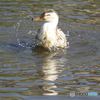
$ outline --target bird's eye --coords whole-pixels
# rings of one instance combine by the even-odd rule
[[[50,16],[50,14],[48,14],[45,16]]]

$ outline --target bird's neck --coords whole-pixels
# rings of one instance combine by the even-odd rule
[[[49,22],[45,22],[43,26],[43,29],[46,31],[55,31],[57,28],[58,22],[56,21],[51,21]]]

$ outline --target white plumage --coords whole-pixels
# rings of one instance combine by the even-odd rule
[[[34,19],[37,21],[44,21],[43,25],[41,27],[38,32],[36,36],[36,42],[37,46],[39,46],[49,50],[50,50],[54,49],[53,50],[61,48],[66,48],[67,46],[67,40],[65,35],[62,31],[62,30],[57,27],[59,19],[59,17],[57,13],[52,9],[49,9],[47,10],[40,15],[40,16]]]

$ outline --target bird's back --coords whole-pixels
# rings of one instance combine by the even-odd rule
[[[57,28],[57,33],[56,31],[57,39],[57,47],[61,48],[65,48],[67,45],[67,41],[66,36],[61,29]]]

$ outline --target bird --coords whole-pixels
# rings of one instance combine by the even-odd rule
[[[36,21],[41,21],[43,22],[40,28],[37,32],[35,39],[36,45],[36,47],[41,47],[49,51],[51,51],[55,50],[55,51],[59,49],[63,49],[67,47],[68,45],[67,39],[66,36],[63,31],[59,28],[58,29],[59,16],[57,12],[53,9],[48,9],[46,10],[40,14],[41,15],[33,19]]]

